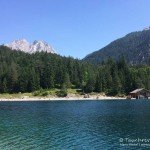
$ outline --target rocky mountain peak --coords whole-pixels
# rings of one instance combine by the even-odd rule
[[[150,26],[145,28],[143,29],[145,30],[150,30]]]
[[[6,44],[4,45],[12,49],[13,50],[19,50],[23,51],[27,53],[32,53],[44,51],[50,53],[56,53],[52,46],[51,46],[47,43],[44,41],[40,41],[36,40],[31,44],[25,39],[18,39],[20,40],[15,40],[8,44]]]

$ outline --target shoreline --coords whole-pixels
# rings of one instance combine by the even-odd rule
[[[75,101],[80,100],[78,101],[83,100],[81,101],[88,100],[123,100],[127,98],[120,97],[116,97],[102,96],[98,97],[98,98],[93,96],[93,97],[88,98],[80,97],[31,97],[33,98],[29,97],[15,98],[0,98],[0,101],[73,101],[77,100]]]

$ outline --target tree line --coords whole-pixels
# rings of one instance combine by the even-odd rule
[[[65,88],[72,88],[81,89],[83,93],[100,92],[104,92],[109,95],[127,94],[134,89],[144,87],[142,88],[150,89],[150,66],[128,66],[123,57],[116,61],[110,59],[105,62],[103,62],[99,65],[90,64],[81,60],[75,59],[71,57],[64,57],[54,54],[43,52],[38,52],[34,54],[29,54],[19,51],[11,50],[4,46],[0,46],[0,93],[7,93],[28,92],[32,92],[40,89]]]

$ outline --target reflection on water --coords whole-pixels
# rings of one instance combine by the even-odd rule
[[[50,149],[90,149],[88,150],[95,149],[145,149],[145,147],[137,146],[124,146],[120,145],[119,138],[129,138],[133,139],[140,138],[150,138],[150,101],[146,100],[135,100],[131,101],[127,100],[109,101],[95,101],[77,101],[37,102],[0,102],[0,149],[19,149],[17,150],[26,149],[40,149],[38,150],[45,149],[43,150]]]

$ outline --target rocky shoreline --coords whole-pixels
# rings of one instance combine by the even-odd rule
[[[84,98],[83,96],[81,97],[77,96],[75,97],[30,97],[14,98],[0,98],[0,101],[58,101],[62,100],[65,101],[72,100],[70,101],[75,100],[115,100],[126,99],[123,97],[117,97],[101,96],[91,96],[88,98]]]

